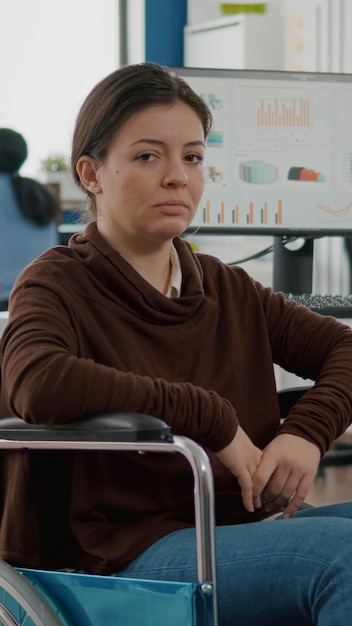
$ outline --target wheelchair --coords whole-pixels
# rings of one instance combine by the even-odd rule
[[[179,453],[188,460],[193,474],[198,583],[185,583],[130,579],[60,571],[48,571],[13,567],[5,561],[0,561],[0,626],[134,626],[142,624],[149,626],[217,626],[214,521],[214,493],[212,473],[207,455],[199,445],[185,437],[172,435],[167,425],[156,417],[135,413],[120,413],[105,415],[95,415],[64,426],[45,427],[25,423],[19,418],[12,417],[0,419],[0,451],[5,450],[101,450],[114,452],[133,451],[141,453],[156,452]]]
[[[214,530],[214,492],[212,472],[208,457],[200,446],[186,437],[172,435],[168,426],[163,421],[152,416],[135,413],[119,413],[93,416],[66,425],[50,427],[27,424],[19,418],[12,417],[0,419],[0,455],[2,450],[33,450],[52,451],[97,450],[116,453],[126,451],[140,453],[157,452],[183,455],[189,463],[193,474],[197,560],[198,564],[198,583],[184,583],[122,578],[70,572],[11,567],[9,563],[0,560],[0,626],[134,626],[142,624],[149,626],[217,626],[216,568]],[[307,388],[300,387],[279,391],[279,406],[282,420]],[[352,451],[327,452],[321,463],[322,468],[338,464],[352,464]]]

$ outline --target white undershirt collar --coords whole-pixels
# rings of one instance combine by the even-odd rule
[[[182,278],[182,274],[180,262],[178,254],[173,244],[172,243],[170,256],[171,272],[169,286],[166,295],[167,297],[172,299],[180,297],[181,292]]]

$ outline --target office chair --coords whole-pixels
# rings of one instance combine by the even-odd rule
[[[352,446],[349,444],[344,444],[341,442],[337,441],[330,450],[325,453],[320,462],[318,473],[318,476],[323,477],[324,475],[324,469],[328,467],[345,466],[352,465]],[[309,387],[299,386],[281,390],[278,392],[278,396],[280,415],[281,419],[285,419],[291,409],[307,390]]]

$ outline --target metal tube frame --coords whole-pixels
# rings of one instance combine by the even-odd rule
[[[65,450],[108,451],[165,452],[176,452],[182,454],[188,461],[192,470],[194,481],[194,503],[198,580],[202,585],[204,593],[212,591],[213,595],[214,615],[214,626],[217,626],[216,572],[215,541],[214,491],[212,470],[208,456],[200,446],[189,438],[182,436],[173,436],[171,440],[162,442],[152,441],[120,442],[116,441],[64,440],[31,440],[30,436],[35,436],[29,433],[29,439],[25,441],[21,440],[0,438],[0,449]]]

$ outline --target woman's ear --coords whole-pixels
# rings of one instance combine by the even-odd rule
[[[81,182],[82,186],[89,192],[95,195],[100,192],[101,188],[97,175],[97,165],[95,160],[91,157],[83,155],[79,158],[76,166],[76,170]]]

